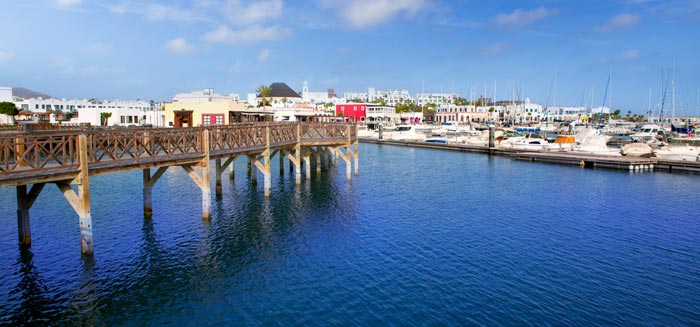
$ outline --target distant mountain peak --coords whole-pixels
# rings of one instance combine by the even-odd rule
[[[24,88],[20,87],[12,87],[12,94],[14,97],[18,97],[26,99],[35,98],[41,97],[42,98],[46,99],[53,98],[52,96],[41,93]]]

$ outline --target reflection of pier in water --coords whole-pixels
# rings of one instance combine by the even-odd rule
[[[79,216],[82,254],[93,254],[92,226],[89,189],[90,176],[136,170],[143,170],[143,190],[144,214],[148,219],[152,214],[151,189],[170,166],[180,166],[202,191],[202,217],[209,220],[211,213],[211,170],[215,171],[215,194],[220,197],[222,173],[230,166],[229,178],[234,178],[233,160],[241,156],[247,156],[249,175],[254,166],[264,175],[264,197],[271,196],[271,159],[277,156],[280,162],[280,174],[284,173],[284,159],[288,158],[290,170],[296,171],[295,181],[297,185],[301,183],[302,168],[305,167],[306,179],[311,177],[311,156],[316,158],[317,173],[320,173],[322,157],[343,158],[346,164],[346,176],[349,181],[352,174],[351,166],[354,158],[355,174],[358,175],[358,142],[356,125],[343,123],[265,123],[191,128],[30,131],[0,134],[0,187],[15,186],[17,190],[19,242],[22,247],[31,246],[29,210],[46,183],[55,183]],[[257,174],[252,174],[250,183],[257,184]],[[157,169],[152,175],[150,169]]]

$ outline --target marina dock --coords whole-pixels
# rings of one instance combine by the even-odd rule
[[[648,158],[617,156],[600,156],[571,152],[545,152],[506,148],[468,145],[449,143],[445,144],[416,141],[381,140],[373,138],[360,138],[360,142],[380,144],[426,148],[504,156],[517,160],[546,163],[579,166],[583,168],[600,168],[621,170],[633,172],[654,171],[683,172],[700,173],[700,162],[688,161],[664,160],[657,158]]]

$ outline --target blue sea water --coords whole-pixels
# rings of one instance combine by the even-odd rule
[[[222,199],[214,199],[212,220],[201,220],[201,194],[182,169],[171,167],[153,189],[153,219],[143,219],[141,172],[96,176],[90,180],[95,249],[94,258],[81,258],[77,216],[55,186],[47,185],[31,211],[32,249],[20,251],[17,244],[15,188],[0,188],[3,203],[0,212],[0,325],[211,326],[445,325],[528,326],[700,326],[700,176],[657,172],[633,173],[514,161],[508,158],[426,149],[360,144],[360,175],[346,182],[343,161],[295,187],[293,174],[274,167],[272,199],[264,200],[261,175],[257,186],[251,186],[242,160],[237,162],[235,181],[224,179]]]

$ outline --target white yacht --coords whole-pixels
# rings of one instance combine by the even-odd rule
[[[656,141],[658,134],[661,129],[660,129],[659,125],[655,124],[646,124],[642,126],[641,130],[631,135],[632,140],[636,142],[650,143]]]
[[[389,131],[383,132],[383,138],[389,140],[395,140],[416,141],[420,141],[424,140],[426,135],[423,133],[416,131],[415,126],[409,125],[400,125]]]
[[[695,161],[700,161],[700,147],[696,146],[680,145],[668,145],[654,150],[653,152],[656,157],[663,159],[672,160]]]

